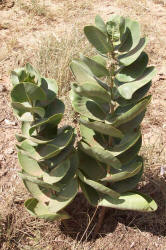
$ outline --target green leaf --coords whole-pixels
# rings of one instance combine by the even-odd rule
[[[94,78],[98,84],[108,92],[109,90],[110,92],[110,89],[108,85],[106,85],[108,84],[102,81],[100,81],[102,80],[94,76]]]
[[[113,137],[122,138],[123,138],[124,135],[123,134],[121,131],[109,124],[103,123],[104,122],[95,121],[91,122],[84,119],[79,119],[80,123],[87,127],[96,131],[102,134],[109,135]]]
[[[105,58],[102,56],[100,55],[96,55],[92,57],[92,60],[96,61],[99,65],[100,64],[105,67],[107,66],[107,62]]]
[[[104,54],[105,54],[111,51],[111,47],[109,43],[108,42],[108,37],[101,31],[97,28],[93,26],[88,26],[84,27],[84,32],[87,38],[92,45],[100,52]]]
[[[74,86],[72,86],[72,89],[70,93],[70,96],[74,110],[82,115],[87,117],[91,119],[100,121],[105,119],[106,115],[106,114],[100,105],[95,102],[89,98],[83,97],[77,94],[76,93],[74,90]]]
[[[109,186],[116,191],[120,193],[122,193],[130,191],[136,188],[136,187],[142,176],[143,172],[143,166],[138,173],[131,177],[114,183],[110,183],[110,185]]]
[[[157,205],[154,200],[152,200],[149,196],[148,198],[143,195],[138,193],[128,192],[129,193],[125,193],[122,195],[117,199],[113,199],[111,196],[107,195],[103,195],[98,205],[101,206],[109,207],[124,210],[132,210],[146,212],[151,212],[156,210],[157,209]]]
[[[109,174],[104,178],[101,180],[104,181],[112,183],[121,181],[127,179],[136,175],[141,169],[143,164],[142,159],[141,157],[136,157],[134,160],[127,165],[122,166],[121,170],[116,170],[118,169],[111,168],[110,171],[111,174]]]
[[[76,152],[71,155],[69,161],[70,159],[70,168],[67,173],[59,183],[56,183],[60,186],[63,185],[61,186],[65,186],[69,181],[70,180],[75,176],[77,168],[78,168],[79,163],[79,159],[77,154]]]
[[[109,106],[110,98],[111,98],[109,93],[103,88],[99,85],[97,83],[85,82],[85,83],[81,85],[77,85],[76,83],[73,83],[73,88],[76,93],[77,94],[82,96],[85,97],[89,98],[97,102],[102,103],[108,103]]]
[[[55,93],[57,96],[58,94],[58,85],[55,79],[46,78],[42,78],[47,82],[48,88],[48,89]]]
[[[73,129],[69,128],[65,128],[60,134],[56,136],[56,138],[47,144],[46,145],[42,145],[38,146],[37,150],[42,160],[47,159],[54,157],[60,153],[67,145],[69,145],[72,139],[73,135]]]
[[[79,168],[89,179],[93,180],[97,180],[101,179],[105,177],[107,173],[105,164],[102,164],[100,163],[96,160],[80,151],[79,152]]]
[[[55,200],[51,199],[49,205],[50,210],[54,212],[58,212],[65,207],[73,200],[77,193],[78,189],[78,184],[77,180],[73,178],[66,184],[65,188],[56,195]]]
[[[33,67],[30,63],[27,63],[25,67],[25,68],[28,74],[29,73],[32,79],[34,77],[37,83],[38,82],[40,81],[40,76],[39,72],[35,69]]]
[[[63,114],[59,113],[61,114],[56,114],[50,117],[41,119],[35,122],[34,122],[29,131],[30,136],[31,135],[35,129],[40,127],[41,126],[45,125],[49,125],[49,127],[53,127],[52,128],[57,126],[61,120],[63,116]]]
[[[131,133],[135,131],[140,125],[140,124],[142,121],[145,115],[146,110],[145,110],[137,116],[132,120],[119,126],[118,129],[125,133]]]
[[[90,129],[82,124],[80,124],[80,133],[84,142],[87,142],[88,144],[95,143],[97,145],[98,145],[97,141],[94,139],[95,135],[95,131],[91,129]],[[88,118],[87,117],[83,117],[84,119],[84,120],[88,121]]]
[[[61,191],[56,193],[56,195],[51,197],[47,196],[45,192],[40,189],[38,185],[29,181],[24,180],[24,183],[29,192],[33,195],[33,197],[40,201],[44,203],[44,202],[48,203],[48,207],[50,212],[52,213],[56,213],[58,212],[69,204],[74,198],[77,193],[78,189],[78,184],[76,180],[77,179],[71,179],[66,185],[64,189]]]
[[[22,173],[19,173],[19,176],[25,181],[26,181],[37,184],[38,186],[53,190],[59,192],[60,190],[60,188],[58,186],[52,185],[41,180],[36,177],[26,174]]]
[[[140,138],[141,137],[141,133],[138,129],[138,131],[128,134],[125,135],[120,142],[120,143],[115,145],[111,147],[110,148],[109,150],[111,151],[112,155],[117,156],[118,156],[126,151],[130,148],[135,145]]]
[[[140,27],[139,23],[128,18],[125,18],[125,25],[121,41],[121,45],[119,49],[120,52],[123,52],[131,50],[136,47],[140,40]]]
[[[82,171],[78,171],[78,175],[82,182],[83,182],[90,186],[96,190],[101,193],[108,194],[112,197],[114,198],[118,198],[120,195],[120,194],[109,188],[105,186],[100,183],[89,179],[84,176],[81,172]]]
[[[12,104],[11,104],[14,110],[15,109],[17,112],[18,116],[22,116],[23,114],[27,112],[31,112],[32,114],[36,113],[37,114],[42,118],[43,118],[45,114],[45,110],[43,108],[39,107],[30,107],[22,103],[16,102],[12,102]]]
[[[139,89],[145,85],[150,81],[151,81],[154,76],[155,76],[156,72],[155,68],[153,67],[148,67],[144,72],[144,73],[140,78],[135,81],[126,83],[123,84],[118,87],[118,91],[123,98],[127,99],[131,99],[134,93]]]
[[[112,15],[110,19],[107,23],[106,26],[107,24],[107,31],[110,37],[113,42],[114,49],[115,49],[119,46],[121,37],[124,31],[125,25],[124,18],[117,15]]]
[[[148,55],[144,52],[142,52],[139,57],[138,57],[136,61],[135,61],[131,64],[129,66],[123,67],[122,68],[116,75],[116,79],[121,82],[129,82],[134,80],[141,76],[145,69],[148,63]]]
[[[98,77],[109,76],[110,74],[106,67],[105,67],[101,64],[96,62],[96,61],[82,55],[80,55],[80,59],[85,63],[93,74]]]
[[[106,25],[103,20],[99,15],[96,15],[95,20],[95,24],[97,28],[107,35],[107,32]]]
[[[40,102],[41,106],[47,107],[45,106],[49,105],[52,101],[53,102],[55,98],[58,93],[58,87],[57,82],[53,79],[45,78],[41,78],[41,83],[40,87],[44,90],[47,96],[46,100],[41,100]]]
[[[71,64],[70,63],[70,67],[77,81],[81,84],[88,81],[91,82],[95,82],[96,84],[96,80],[93,78],[93,74],[87,65],[83,62],[79,60],[73,60]]]
[[[13,102],[21,102],[19,103],[26,102],[30,102],[38,100],[44,100],[46,99],[46,95],[42,88],[35,85],[36,84],[25,82],[27,83],[22,83],[18,84],[12,89],[11,93],[11,97]]]
[[[15,71],[11,71],[10,78],[10,80],[13,86],[17,86],[15,85],[19,84],[19,79],[17,73]]]
[[[147,43],[147,39],[145,38],[141,38],[140,41],[137,46],[128,52],[128,53],[120,55],[119,57],[118,55],[118,61],[123,65],[127,66],[133,63],[140,55],[145,47]]]
[[[68,158],[72,152],[73,150],[74,137],[73,136],[71,143],[61,151],[58,155],[47,160],[45,160],[46,165],[51,169],[58,165],[59,164],[64,160]]]
[[[54,183],[58,182],[66,175],[70,168],[70,163],[69,159],[68,159],[64,161],[54,168],[48,173],[44,173],[43,176],[43,181],[50,184],[54,184]]]
[[[133,103],[136,103],[144,97],[147,93],[151,86],[152,82],[150,80],[150,82],[146,84],[135,92],[132,97],[132,98],[128,100],[126,99],[125,99],[119,95],[117,99],[116,100],[121,106],[125,106]]]
[[[126,165],[130,163],[130,162],[134,160],[135,156],[136,158],[142,144],[142,137],[140,137],[136,143],[126,151],[118,156],[117,157],[119,161],[120,161],[122,165]]]
[[[31,198],[26,201],[24,205],[25,205],[26,208],[31,215],[36,217],[36,216],[42,219],[51,220],[51,221],[56,219],[57,220],[68,219],[71,217],[64,211],[59,212],[57,213],[53,213],[49,210],[48,206],[34,198]]]
[[[20,152],[32,158],[37,161],[38,161],[42,158],[40,156],[35,149],[34,145],[33,147],[30,140],[27,139],[25,140],[19,145],[17,145],[17,148],[22,151]]]
[[[23,122],[29,122],[29,123],[33,122],[34,119],[32,114],[30,112],[26,112],[22,114],[20,118],[20,121]]]
[[[99,197],[98,193],[95,189],[83,182],[79,179],[79,183],[82,191],[88,201],[92,206],[96,206],[98,205]]]
[[[87,154],[91,157],[102,163],[106,163],[104,164],[110,165],[115,168],[120,169],[121,167],[121,163],[110,151],[106,150],[100,146],[101,147],[95,146],[90,146],[87,144],[83,142],[82,141],[79,145],[80,150]],[[93,145],[93,142],[92,143]]]
[[[21,74],[22,75],[26,74],[25,71],[25,70],[22,66],[22,68],[19,68],[13,71],[11,71],[10,79],[13,86],[14,86],[20,83]]]
[[[108,121],[111,122],[112,125],[116,127],[120,127],[119,126],[132,120],[145,110],[147,106],[150,102],[151,100],[151,96],[148,96],[142,99],[137,103],[135,105],[131,105],[122,107],[120,106],[116,109],[113,117],[107,117]]]
[[[41,178],[43,175],[43,171],[37,161],[24,154],[20,152],[18,152],[18,159],[20,164],[22,168],[27,174]]]

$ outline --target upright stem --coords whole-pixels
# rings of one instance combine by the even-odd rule
[[[115,54],[113,50],[112,51],[111,53],[108,53],[108,57],[111,61],[110,68],[110,75],[108,81],[110,89],[111,96],[110,105],[110,113],[113,114],[114,112],[114,104],[112,103],[113,97],[113,91],[114,83],[115,71],[116,63]],[[98,221],[97,223],[93,234],[93,238],[95,238],[99,231],[102,225],[107,209],[106,207],[102,207],[98,216]],[[109,136],[109,146],[112,146],[113,144],[113,137]],[[110,173],[110,167],[111,166],[107,165],[107,173]],[[113,49],[113,37],[112,40],[110,42]],[[105,185],[108,186],[108,183]]]
[[[114,104],[112,103],[113,97],[113,88],[114,84],[115,70],[115,64],[116,64],[115,60],[115,56],[114,52],[112,52],[108,54],[108,57],[111,61],[110,68],[110,72],[109,83],[111,95],[110,106],[110,113],[113,114],[114,112]],[[113,139],[110,135],[109,140],[109,146],[112,146],[113,140]]]

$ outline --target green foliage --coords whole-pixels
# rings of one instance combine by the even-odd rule
[[[42,77],[40,75],[29,63],[23,68],[17,69],[11,73],[11,81],[13,85],[13,88],[11,92],[11,103],[15,113],[21,123],[21,134],[16,134],[18,154],[18,158],[22,169],[19,174],[23,181],[26,187],[33,197],[29,199],[25,202],[25,206],[32,215],[49,220],[58,219],[66,219],[70,216],[63,210],[73,199],[77,193],[78,187],[78,183],[75,175],[78,164],[78,160],[73,145],[75,138],[73,127],[67,126],[57,128],[63,116],[65,105],[57,98],[58,92],[58,86],[55,80]]]
[[[97,206],[103,206],[121,209],[136,210],[146,212],[155,211],[157,207],[156,203],[149,197],[136,191],[135,189],[142,176],[143,170],[143,161],[142,157],[138,155],[142,140],[140,126],[146,111],[147,106],[151,100],[151,96],[145,96],[150,88],[151,81],[155,74],[155,68],[147,66],[148,62],[148,55],[143,51],[147,42],[147,38],[141,38],[139,23],[130,19],[114,15],[106,24],[100,16],[96,16],[95,23],[96,26],[85,26],[84,32],[88,40],[96,49],[98,54],[91,58],[81,55],[79,59],[72,60],[71,69],[77,82],[73,83],[70,95],[74,110],[80,114],[80,131],[82,138],[80,142],[78,151],[80,162],[77,174],[80,186],[85,196],[91,205]]]
[[[65,106],[58,98],[58,86],[55,80],[42,77],[30,64],[11,72],[11,80],[13,87],[11,94],[11,104],[15,113],[21,124],[21,133],[16,135],[19,162],[22,170],[19,174],[32,197],[25,202],[25,206],[31,215],[50,220],[59,219],[67,219],[71,217],[63,210],[75,197],[80,186],[85,196],[91,205],[148,212],[157,210],[157,204],[148,196],[135,191],[143,173],[143,160],[139,153],[142,142],[140,125],[152,96],[146,96],[151,85],[151,81],[155,73],[154,67],[148,65],[148,55],[143,51],[147,42],[147,38],[141,38],[139,24],[131,19],[113,15],[106,24],[99,15],[95,17],[95,26],[85,26],[84,31],[87,38],[98,52],[91,59],[81,54],[80,58],[72,61],[71,68],[76,80],[72,85],[70,95],[73,108],[80,116],[80,133],[82,138],[78,145],[77,153],[74,147],[75,135],[72,126],[58,126],[63,117]]]

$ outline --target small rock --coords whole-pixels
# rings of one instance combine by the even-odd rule
[[[17,125],[17,123],[13,121],[7,120],[9,119],[5,119],[4,121],[6,125],[13,125],[13,126]]]
[[[10,155],[14,153],[14,149],[12,148],[8,148],[10,149],[5,150],[5,154],[10,154]]]

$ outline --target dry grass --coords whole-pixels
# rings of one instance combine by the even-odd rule
[[[59,84],[60,92],[64,94],[70,89],[70,84],[73,79],[69,66],[73,58],[79,58],[79,53],[89,54],[92,53],[89,46],[88,42],[86,41],[85,36],[81,34],[80,30],[75,29],[71,29],[71,31],[61,37],[62,38],[51,35],[47,37],[41,37],[38,50],[36,56],[32,62],[40,71],[42,75],[52,78],[56,79]]]
[[[43,2],[36,0],[31,0],[28,2],[29,1],[18,0],[17,3],[17,4],[20,8],[21,9],[23,10],[32,16],[36,16],[36,15],[38,16],[49,17],[49,15],[50,13],[45,4],[45,1],[41,1]]]
[[[93,3],[96,1],[92,0],[90,3],[88,0],[80,1],[73,0],[69,1],[68,0],[56,1],[34,0],[30,0],[25,2],[24,0],[18,0],[17,3],[20,9],[24,10],[26,12],[31,16],[40,16],[44,17],[49,20],[55,20],[61,18],[66,22],[71,21],[72,18],[76,18],[80,15],[84,15],[85,14],[92,9],[93,5]]]

